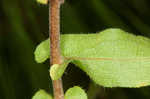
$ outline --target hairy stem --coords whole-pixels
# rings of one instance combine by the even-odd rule
[[[50,56],[51,54],[50,58],[51,56],[50,60],[51,66],[54,64],[61,64],[62,62],[62,60],[60,52],[60,14],[59,16],[60,10],[60,6],[63,2],[63,0],[50,0],[49,7],[49,27],[50,43],[50,47],[51,49]],[[60,78],[59,80],[57,80],[53,81],[53,87],[54,95],[54,99],[64,99],[64,95],[62,81]]]

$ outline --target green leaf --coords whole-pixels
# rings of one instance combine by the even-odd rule
[[[38,3],[43,4],[47,4],[48,2],[48,0],[37,0]]]
[[[34,96],[33,95],[32,99],[52,99],[52,96],[51,96],[46,92],[44,90],[40,89],[40,90],[36,92]]]
[[[66,93],[65,94],[65,99],[87,99],[87,96],[84,90],[77,86],[75,86],[73,87],[68,89]]]
[[[147,38],[142,36],[136,36],[119,29],[107,29],[99,33],[93,34],[69,34],[61,35],[61,52],[65,59],[67,60],[70,59],[74,61],[71,61],[88,74],[93,81],[98,84],[107,87],[140,87],[150,85],[150,39]],[[36,62],[44,62],[49,56],[50,48],[45,45],[49,45],[49,40],[47,40],[41,43],[37,48],[35,52],[35,56],[36,60],[39,60]],[[45,53],[42,52],[44,51]]]
[[[45,61],[49,58],[50,54],[50,43],[49,39],[44,41],[38,46],[37,47],[34,53],[35,55],[35,59],[37,63],[41,63]]]
[[[65,60],[62,64],[58,65],[60,64],[55,64],[51,66],[50,71],[50,75],[52,79],[53,80],[58,80],[60,77],[61,79],[61,77],[63,74],[68,65],[71,61],[72,60]]]

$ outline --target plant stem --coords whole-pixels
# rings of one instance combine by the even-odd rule
[[[63,0],[62,1],[60,0],[50,0],[49,7],[49,27],[50,43],[50,47],[51,49],[50,56],[51,54],[50,59],[51,67],[54,64],[61,64],[62,62],[62,60],[60,52],[60,14],[59,16],[60,10],[60,5],[61,5]],[[62,81],[61,79],[53,81],[52,80],[53,85],[54,99],[64,99],[64,95]]]

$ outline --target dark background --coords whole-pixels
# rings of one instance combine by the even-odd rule
[[[31,96],[39,89],[44,89],[48,91],[48,92],[52,92],[51,82],[48,71],[49,67],[48,61],[43,64],[37,64],[34,60],[34,51],[36,47],[40,42],[48,37],[48,6],[38,4],[35,0],[1,0],[0,3],[0,99],[31,99]],[[62,6],[61,13],[61,33],[95,33],[107,28],[120,28],[126,31],[150,37],[150,0],[66,0],[65,4]],[[137,89],[121,88],[109,88],[97,87],[99,91],[98,92],[97,99],[150,99],[150,88],[146,87]],[[86,90],[91,85],[88,77],[84,73],[71,64],[65,73],[63,78],[64,80],[64,90],[75,85],[79,85]]]

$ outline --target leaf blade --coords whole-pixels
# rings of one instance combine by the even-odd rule
[[[87,99],[87,96],[84,90],[77,86],[75,86],[73,87],[68,89],[66,93],[65,94],[65,99]]]
[[[32,99],[52,99],[52,96],[48,94],[48,93],[41,89],[40,90],[36,92],[34,96],[33,95]]]
[[[61,77],[65,71],[65,70],[70,62],[72,61],[70,60],[63,60],[65,61],[61,64],[55,64],[51,66],[50,71],[50,75],[53,81],[54,80],[58,80],[60,77],[61,79]]]
[[[150,39],[147,38],[142,36],[136,36],[119,29],[107,29],[99,33],[93,34],[72,34],[62,35],[61,38],[61,52],[62,54],[65,58],[74,60],[73,63],[75,64],[89,75],[92,80],[98,84],[107,87],[136,87],[134,88],[150,85],[150,54]]]
[[[48,59],[50,55],[50,49],[49,45],[50,47],[50,43],[49,39],[42,41],[37,47],[34,53],[35,61],[38,63],[42,63]]]

